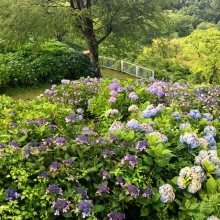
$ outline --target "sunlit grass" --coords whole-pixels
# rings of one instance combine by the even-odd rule
[[[36,88],[32,87],[18,88],[8,88],[1,91],[0,90],[0,95],[4,94],[11,97],[15,100],[17,100],[21,99],[25,101],[30,101],[37,98],[38,95],[43,94],[46,89],[50,89],[52,85],[53,84],[44,84]],[[137,78],[131,75],[123,73],[118,71],[102,68],[101,67],[101,72],[103,77],[113,79],[113,78],[117,78],[120,80],[124,80],[129,78],[133,79],[137,79]]]

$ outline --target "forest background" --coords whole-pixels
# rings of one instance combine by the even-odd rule
[[[86,50],[90,48],[93,66],[97,66],[98,55],[114,58],[131,62],[155,71],[155,75],[157,79],[168,79],[173,81],[201,83],[218,83],[220,76],[220,61],[219,57],[220,53],[220,0],[176,0],[156,1],[149,0],[146,5],[140,1],[128,1],[121,7],[118,1],[112,1],[110,5],[105,5],[106,14],[103,5],[106,1],[100,1],[96,4],[91,1],[85,1],[86,8],[81,7],[79,3],[84,1],[68,1],[74,13],[65,9],[64,1],[47,1],[41,0],[37,6],[30,9],[32,1],[25,2],[19,1],[15,2],[2,0],[0,7],[1,12],[0,21],[0,39],[9,40],[9,45],[12,46],[14,41],[17,45],[26,43],[26,40],[31,38],[39,41],[51,39],[52,35],[56,40],[71,45],[78,45],[80,50]],[[82,26],[78,18],[84,18],[83,22]],[[123,17],[117,15],[121,9]],[[80,34],[76,29],[84,29]],[[92,18],[91,19],[89,13],[93,10]],[[140,13],[142,15],[144,10],[144,16],[136,16]],[[149,22],[145,20],[142,18],[149,18]],[[95,4],[96,10],[92,9]],[[90,24],[92,27],[86,29]],[[96,34],[96,38],[92,36]]]

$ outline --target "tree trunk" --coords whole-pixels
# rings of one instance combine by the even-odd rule
[[[91,19],[87,17],[85,17],[81,19],[83,19],[84,27],[85,25],[84,34],[85,37],[89,48],[91,61],[92,65],[95,70],[95,77],[99,77],[98,78],[102,77],[101,75],[99,63],[98,50],[98,42],[97,42],[93,28],[93,23]]]
[[[214,76],[216,75],[217,69],[215,65],[213,68],[213,71],[209,79],[209,83],[212,84],[213,82]]]

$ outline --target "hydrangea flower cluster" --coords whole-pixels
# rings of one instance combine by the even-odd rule
[[[156,81],[158,82],[154,82],[150,87],[145,90],[148,92],[150,92],[158,96],[159,97],[164,97],[165,95],[165,93],[166,83],[162,81]]]
[[[82,216],[83,218],[87,217],[91,215],[91,211],[92,205],[89,201],[85,200],[81,200],[77,205],[77,207],[76,211],[78,212],[82,212]]]
[[[48,194],[50,192],[57,193],[61,195],[62,195],[63,191],[63,190],[54,184],[50,184],[48,188],[46,190],[46,194]]]
[[[172,115],[176,120],[177,121],[179,122],[181,120],[181,116],[179,112],[173,112]]]
[[[121,214],[121,213],[116,211],[115,209],[112,213],[107,214],[107,216],[109,219],[110,220],[124,220],[125,218],[125,214]]]
[[[128,129],[133,129],[137,130],[137,131],[141,129],[140,125],[138,121],[134,119],[131,119],[131,120],[127,122],[126,127]]]
[[[117,143],[118,141],[118,136],[114,135],[115,134],[111,134],[108,136],[108,140],[112,143]]]
[[[70,165],[74,163],[75,161],[71,158],[64,160],[62,162],[67,164],[65,165]]]
[[[16,141],[11,141],[8,145],[12,147],[13,150],[20,148],[20,143]]]
[[[150,198],[150,196],[154,194],[153,190],[149,187],[145,189],[144,189],[142,193],[142,196],[145,197]]]
[[[102,196],[102,193],[105,192],[110,193],[110,189],[106,186],[108,185],[103,184],[99,184],[98,187],[99,190],[96,192],[99,196]]]
[[[213,126],[206,126],[204,129],[204,134],[208,136],[210,135],[211,136],[216,136],[216,128]]]
[[[212,121],[213,120],[213,116],[209,113],[204,113],[203,116],[207,121]]]
[[[28,158],[31,151],[31,149],[30,148],[26,148],[22,150],[22,155],[26,157],[27,158]]]
[[[6,200],[10,202],[14,199],[16,199],[20,197],[20,194],[16,192],[18,191],[16,189],[8,188],[10,189],[6,189],[5,192],[7,193],[7,197]]]
[[[185,133],[185,134],[180,136],[180,142],[190,145],[192,149],[197,148],[200,144],[198,136],[194,133]]]
[[[104,170],[102,173],[102,177],[103,175],[102,179],[111,178],[110,173],[108,171]]]
[[[155,107],[152,105],[147,106],[147,108],[143,111],[141,112],[141,116],[145,118],[150,118],[156,116],[159,112],[160,114],[160,110],[165,107],[161,104],[160,104],[156,107]]]
[[[61,167],[61,166],[59,162],[52,162],[52,164],[50,166],[50,171],[52,171],[57,172],[55,171]]]
[[[106,158],[107,158],[108,155],[114,155],[115,154],[114,151],[109,150],[105,150],[103,153],[103,157]]]
[[[164,142],[168,142],[168,138],[163,134],[159,132],[153,132],[148,134],[151,135],[149,136],[156,135],[158,139],[158,140]]]
[[[118,130],[123,130],[124,129],[124,125],[119,121],[115,121],[117,122],[113,122],[113,123],[109,129],[110,132],[114,132]]]
[[[35,152],[37,153],[35,154],[38,154],[42,151],[46,151],[48,148],[48,146],[44,146],[42,145],[38,147],[37,147]]]
[[[217,176],[219,176],[220,160],[218,157],[218,155],[217,150],[212,150],[204,151],[206,150],[202,150],[197,154],[199,155],[195,157],[195,161],[198,166],[202,166],[203,168],[203,165],[204,161],[208,161],[210,163],[216,165],[214,166],[218,166],[219,167],[214,169],[216,177]]]
[[[152,126],[150,124],[146,123],[143,123],[139,126],[141,126],[141,131],[142,131],[146,134],[152,133],[154,131]]]
[[[191,128],[191,125],[188,123],[182,123],[181,125],[180,123],[179,129],[182,130],[187,127]]]
[[[208,141],[210,146],[215,146],[216,144],[215,138],[211,135],[207,135],[203,137],[205,138],[204,139]]]
[[[175,195],[173,189],[173,187],[172,186],[168,184],[166,184],[162,185],[160,188],[159,186],[160,200],[161,202],[166,203],[173,201],[175,199]]]
[[[130,92],[128,95],[128,97],[130,100],[137,101],[140,99],[138,95],[134,92]]]
[[[54,144],[58,146],[63,146],[67,141],[67,139],[62,137],[58,137],[60,138],[56,138],[54,141]]]
[[[116,109],[110,109],[105,113],[105,117],[108,118],[111,116],[114,116],[119,114],[119,111]]]
[[[202,186],[202,181],[203,183],[206,179],[206,175],[202,167],[200,166],[195,166],[191,168],[187,167],[186,167],[180,170],[179,176],[177,180],[177,182],[178,188],[183,189],[187,189],[188,192],[193,194],[200,190]]]
[[[123,181],[123,177],[122,176],[118,176],[116,179],[116,183],[114,184],[119,185],[123,186],[124,182]]]
[[[83,199],[89,198],[86,191],[83,189],[79,187],[76,187],[75,189],[75,193],[78,194],[80,194],[81,195]]]
[[[124,184],[124,185],[126,188],[126,194],[129,194],[135,198],[138,196],[139,196],[140,190],[138,189],[139,188],[134,185],[128,184]]]
[[[90,145],[90,139],[85,135],[81,135],[77,137],[76,140],[79,144],[84,144],[84,143],[88,145]]]
[[[189,116],[194,119],[200,119],[201,118],[201,114],[200,114],[199,110],[192,110],[194,109],[190,110]]]
[[[138,106],[136,105],[132,105],[128,108],[128,112],[138,112],[139,110]]]
[[[123,165],[126,161],[127,162],[133,167],[137,164],[137,161],[136,156],[128,154],[123,158],[122,158],[121,162]]]
[[[59,198],[52,204],[51,208],[54,208],[56,210],[54,214],[55,215],[60,215],[61,210],[63,212],[67,212],[70,208],[70,202],[64,199]]]
[[[149,148],[149,145],[147,141],[145,140],[142,140],[138,141],[135,147],[135,148],[140,150],[141,151],[147,148],[148,146]]]
[[[206,219],[209,220],[220,220],[220,218],[217,217],[213,215],[211,216],[210,216]]]

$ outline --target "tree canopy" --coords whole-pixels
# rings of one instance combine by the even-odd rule
[[[35,0],[16,0],[1,0],[0,5],[0,38],[4,39],[12,43],[23,43],[32,38],[38,41],[54,37],[61,40],[64,35],[73,33],[73,36],[80,36],[84,39],[88,46],[93,66],[97,72],[97,76],[100,76],[98,57],[98,50],[99,44],[112,34],[116,37],[137,40],[141,37],[152,35],[167,24],[167,20],[163,8],[173,2],[173,0],[128,0],[121,2],[121,0],[110,0],[112,1],[100,0],[97,1],[93,0],[40,0],[36,2]]]

